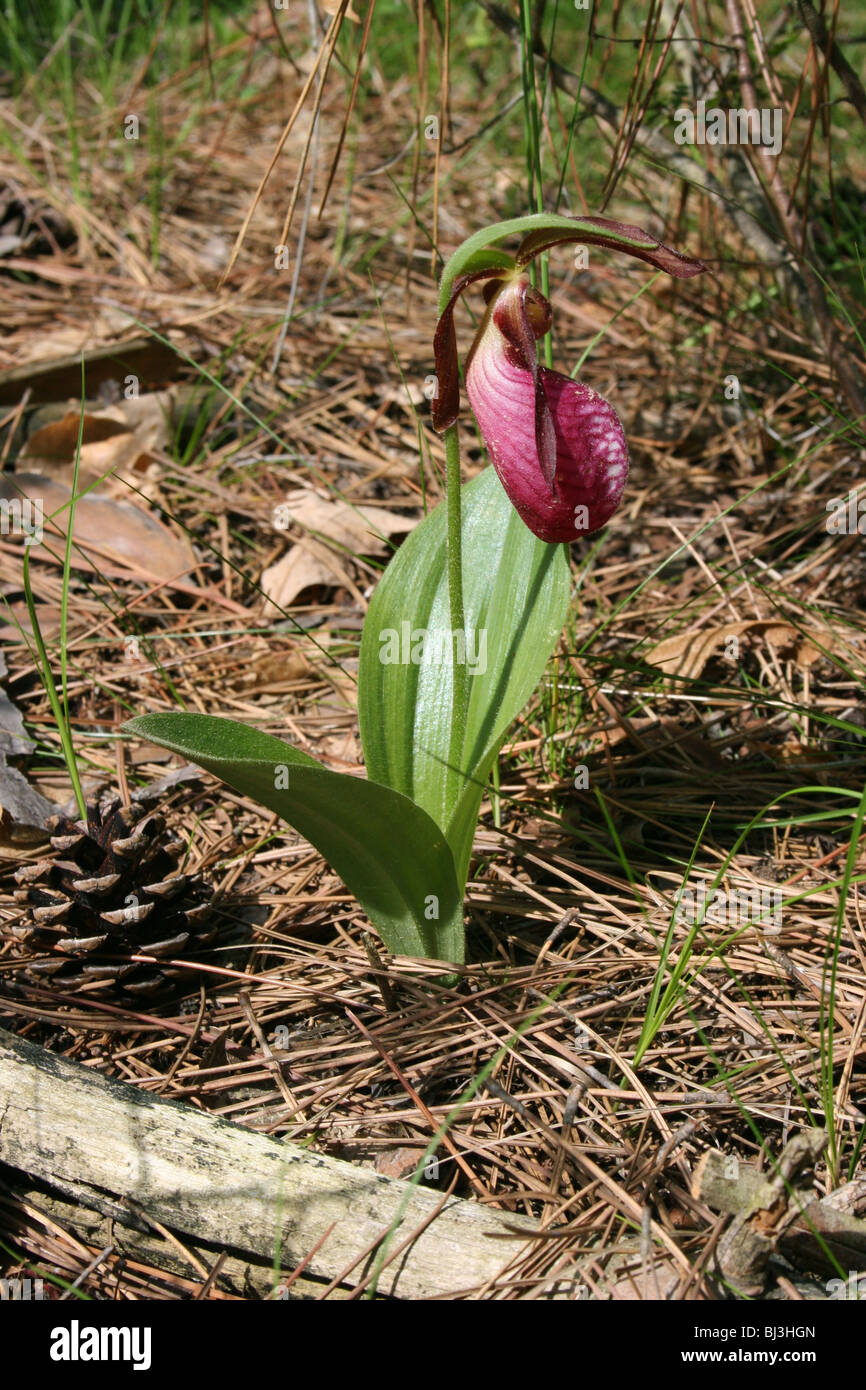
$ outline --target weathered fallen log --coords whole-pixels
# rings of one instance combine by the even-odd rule
[[[6,1233],[5,1239],[23,1253],[23,1264],[33,1252],[33,1235],[41,1226],[56,1243],[58,1227],[69,1239],[71,1249],[80,1242],[99,1258],[105,1288],[114,1291],[119,1274],[137,1271],[149,1278],[156,1272],[156,1283],[199,1298],[205,1284],[214,1291],[210,1297],[225,1295],[252,1301],[287,1298],[312,1300],[320,1298],[327,1284],[300,1276],[276,1275],[272,1263],[247,1256],[242,1258],[188,1236],[181,1237],[155,1225],[143,1215],[134,1227],[63,1196],[19,1171],[0,1164],[0,1229]],[[352,1297],[349,1287],[338,1287],[327,1295],[333,1301]],[[80,1257],[75,1268],[59,1269],[60,1278],[74,1279],[81,1262]],[[34,1276],[43,1265],[38,1256],[31,1266]],[[59,1267],[49,1262],[52,1274]]]
[[[377,1289],[398,1298],[415,1299],[472,1293],[499,1279],[532,1242],[534,1223],[425,1189],[262,1135],[107,1078],[0,1030],[0,1162],[37,1178],[59,1192],[130,1227],[141,1227],[141,1216],[152,1218],[177,1234],[290,1271],[309,1255],[305,1277],[355,1287],[367,1277],[387,1232],[395,1227]]]

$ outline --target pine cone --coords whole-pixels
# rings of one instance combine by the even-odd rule
[[[43,958],[28,958],[24,969],[30,977],[50,977],[70,989],[91,981],[113,979],[133,993],[152,993],[178,972],[121,959],[133,954],[177,957],[191,942],[196,948],[212,939],[216,927],[209,923],[211,887],[199,876],[178,872],[178,860],[184,848],[183,840],[165,840],[165,820],[158,814],[148,815],[137,805],[121,805],[120,797],[112,796],[98,805],[87,806],[87,822],[59,815],[50,820],[51,844],[57,854],[16,871],[16,900],[26,908],[23,922],[12,928],[13,936],[26,945],[28,952],[51,952]]]

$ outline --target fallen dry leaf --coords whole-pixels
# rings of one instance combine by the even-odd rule
[[[407,517],[388,509],[362,504],[353,504],[325,497],[313,489],[299,488],[289,493],[275,510],[274,528],[283,532],[293,525],[299,526],[311,538],[333,542],[340,547],[362,555],[385,555],[388,551],[387,539],[396,534],[407,534],[417,523],[418,517]]]
[[[240,666],[236,677],[230,680],[231,687],[248,692],[264,693],[283,690],[285,686],[310,674],[310,664],[302,651],[295,644],[288,644],[272,651],[265,648],[253,654]]]
[[[146,396],[120,401],[96,412],[85,413],[82,422],[80,411],[72,410],[56,421],[45,424],[31,434],[20,455],[33,469],[70,486],[73,478],[79,427],[82,431],[78,485],[83,488],[98,481],[100,493],[129,498],[129,485],[151,497],[154,484],[147,479],[154,462],[153,451],[164,448],[168,440],[165,399],[170,393],[152,393]]]
[[[653,647],[646,658],[649,663],[658,666],[668,674],[687,679],[697,679],[712,658],[727,645],[732,637],[762,638],[780,651],[792,652],[798,665],[811,665],[822,656],[822,647],[826,650],[833,648],[832,634],[825,632],[816,635],[814,643],[794,626],[778,618],[731,623],[704,631],[677,634]]]
[[[156,518],[132,503],[92,493],[78,498],[75,508],[72,559],[73,568],[101,568],[100,560],[104,558],[126,569],[170,582],[188,575],[198,564],[193,551],[185,541],[177,538]],[[38,544],[34,534],[30,558],[62,563],[61,537],[65,537],[70,488],[40,474],[17,473],[0,479],[0,498],[28,500],[41,509],[45,539]]]
[[[16,847],[42,842],[47,838],[46,824],[48,817],[56,811],[56,807],[47,801],[36,791],[19,771],[7,763],[5,753],[0,752],[0,843]]]
[[[150,448],[164,447],[168,440],[169,427],[190,403],[195,393],[188,388],[173,387],[165,391],[149,392],[130,397],[123,397],[107,404],[96,413],[99,418],[114,420],[130,431],[137,433],[142,440],[147,440]]]
[[[25,729],[23,717],[17,707],[10,699],[5,689],[0,688],[0,748],[7,756],[24,756],[32,751],[34,744]],[[4,654],[0,649],[0,681],[4,681],[9,673]]]
[[[332,16],[336,14],[340,7],[341,0],[320,0],[321,8],[328,14]],[[356,13],[350,0],[345,13],[345,18],[356,24],[360,23],[360,16]]]
[[[374,1165],[376,1172],[389,1178],[406,1179],[411,1177],[425,1156],[426,1151],[423,1146],[402,1145],[394,1149],[384,1149],[376,1157]],[[435,1166],[431,1171],[435,1172]]]
[[[312,741],[316,755],[321,761],[334,770],[356,773],[363,771],[364,765],[364,758],[360,740],[353,731],[340,734],[328,734]]]
[[[263,572],[259,583],[266,597],[264,611],[273,615],[273,605],[285,611],[306,588],[345,586],[352,590],[354,586],[347,570],[349,558],[344,551],[367,556],[388,553],[387,537],[411,531],[417,523],[418,517],[407,517],[383,508],[363,505],[355,506],[323,497],[312,489],[294,489],[274,511],[275,530],[286,531],[291,526],[301,526],[305,533],[302,540],[291,546],[283,556]]]
[[[681,1278],[676,1269],[660,1262],[649,1266],[639,1265],[633,1260],[633,1271],[608,1286],[607,1295],[611,1301],[658,1301],[672,1298]]]
[[[21,451],[20,458],[28,460],[38,460],[41,465],[68,465],[74,460],[80,425],[80,412],[69,411],[59,420],[46,424],[32,433]],[[83,424],[82,447],[103,442],[128,432],[127,426],[112,420],[85,413]]]
[[[262,573],[260,585],[266,597],[263,607],[264,615],[274,617],[274,605],[281,612],[288,608],[301,592],[308,588],[320,585],[330,587],[348,583],[348,577],[343,567],[332,552],[325,546],[312,541],[304,541],[294,546],[280,559]]]

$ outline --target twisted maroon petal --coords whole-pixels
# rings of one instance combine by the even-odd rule
[[[547,302],[521,277],[508,283],[492,303],[472,350],[466,372],[467,394],[491,459],[506,492],[524,522],[542,541],[572,541],[603,526],[619,504],[628,474],[628,450],[623,429],[613,408],[592,389],[535,363],[535,339],[550,326],[541,307]]]
[[[450,297],[438,321],[434,334],[434,360],[436,371],[437,390],[431,406],[432,423],[435,430],[441,433],[456,421],[459,411],[460,393],[458,352],[453,316],[457,302],[467,287],[472,283],[481,279],[498,280],[502,273],[502,269],[486,268],[466,274],[455,283]]]

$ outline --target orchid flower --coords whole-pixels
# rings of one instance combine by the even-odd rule
[[[386,945],[396,952],[459,964],[465,959],[463,898],[471,863],[474,831],[487,781],[511,726],[534,691],[565,623],[571,599],[571,569],[563,541],[602,526],[620,501],[628,467],[626,440],[614,410],[591,389],[536,363],[536,342],[551,327],[551,305],[530,283],[525,268],[534,256],[561,241],[578,241],[621,249],[677,276],[691,276],[705,268],[636,229],[602,219],[535,214],[481,229],[454,252],[443,272],[434,347],[439,394],[434,402],[434,425],[445,432],[446,501],[427,515],[388,563],[365,616],[358,668],[358,710],[367,777],[335,772],[286,742],[254,728],[209,715],[163,710],[133,719],[127,730],[196,762],[288,821],[321,852],[361,903]],[[461,485],[458,429],[459,369],[453,313],[462,292],[476,280],[486,280],[487,312],[467,361],[466,390],[496,470],[487,467],[465,487]],[[398,632],[421,636],[443,659],[415,663],[415,653],[385,662],[381,654]],[[483,632],[485,661],[468,670],[468,635]],[[524,237],[515,258],[495,244],[516,234]],[[463,570],[463,541],[471,550],[472,563]]]
[[[566,218],[546,218],[548,225],[529,232],[513,260],[498,251],[478,256],[493,262],[455,278],[437,326],[434,345],[439,393],[434,403],[433,424],[439,432],[451,427],[459,410],[458,364],[453,314],[457,300],[472,282],[486,278],[487,309],[466,361],[466,392],[490,458],[508,497],[529,529],[544,542],[566,542],[602,527],[619,505],[628,473],[628,449],[624,431],[614,408],[592,388],[537,363],[536,342],[550,330],[553,314],[548,300],[532,286],[524,267],[541,252],[561,242],[591,243],[622,250],[683,279],[704,271],[702,262],[689,259],[637,228],[598,216],[575,223]]]

